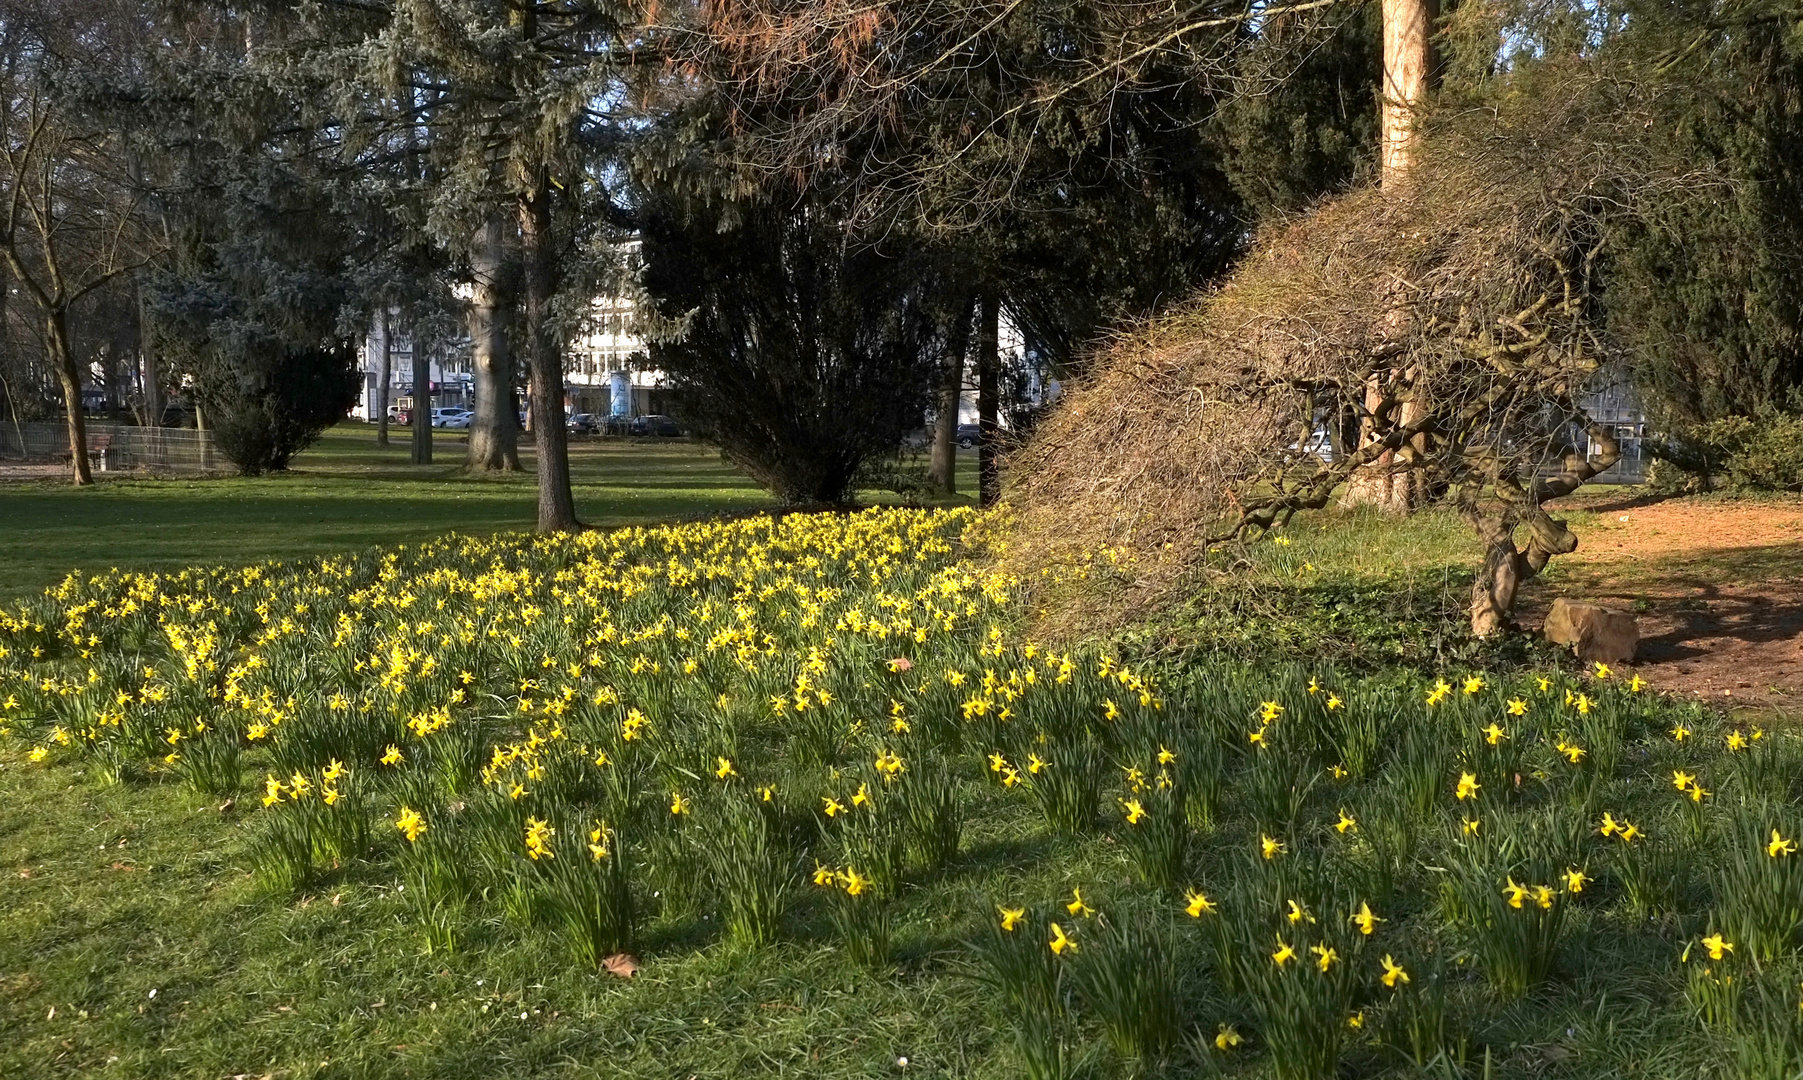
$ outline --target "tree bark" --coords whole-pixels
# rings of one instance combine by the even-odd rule
[[[411,463],[418,465],[432,464],[432,430],[431,425],[432,403],[430,388],[430,363],[416,338],[412,344],[413,409],[411,419]]]
[[[980,302],[980,322],[978,330],[978,403],[980,443],[979,448],[979,504],[986,507],[994,505],[1000,496],[999,421],[999,332],[1000,298],[992,289],[984,293]]]
[[[538,482],[538,530],[545,533],[578,529],[571,488],[563,405],[565,393],[560,346],[549,327],[550,308],[556,285],[550,233],[550,187],[546,171],[539,166],[518,202],[524,278],[524,333],[529,382],[528,391]]]
[[[372,329],[371,349],[379,353],[376,391],[377,433],[377,444],[384,447],[389,445],[388,415],[391,374],[391,352],[388,339],[388,314],[385,304],[378,313]]]
[[[1380,111],[1380,183],[1387,188],[1407,182],[1419,157],[1418,116],[1428,94],[1434,64],[1431,45],[1432,24],[1437,14],[1436,0],[1382,0],[1381,12],[1384,54]],[[1422,483],[1418,472],[1398,460],[1398,454],[1386,452],[1349,479],[1346,502],[1356,505],[1372,505],[1393,513],[1406,513],[1420,503]],[[1419,421],[1420,407],[1407,400],[1400,405],[1399,421],[1405,426]],[[1367,412],[1374,410],[1383,397],[1375,379],[1367,392]],[[1392,314],[1392,325],[1400,326],[1408,317],[1399,304]],[[1379,437],[1368,421],[1362,444]]]
[[[85,418],[82,406],[80,376],[74,359],[67,332],[66,313],[59,307],[51,307],[45,318],[45,340],[49,356],[63,392],[72,470],[73,484],[83,486],[93,483],[87,452]]]
[[[145,417],[145,427],[161,427],[165,408],[165,402],[152,343],[153,337],[148,314],[140,287],[137,298],[139,311],[138,328],[138,351]]]
[[[507,339],[507,322],[512,303],[507,290],[503,219],[494,215],[475,234],[470,257],[474,285],[468,315],[475,397],[469,432],[467,468],[487,472],[517,472],[520,468],[517,449],[518,421],[514,389],[514,365]]]
[[[965,362],[970,343],[970,327],[976,302],[974,296],[954,323],[947,342],[947,351],[941,367],[941,381],[936,393],[936,412],[928,477],[947,494],[956,494],[956,436],[965,375]]]

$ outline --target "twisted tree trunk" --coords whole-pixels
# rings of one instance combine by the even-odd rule
[[[539,167],[518,203],[524,279],[524,330],[529,381],[528,393],[538,481],[538,531],[543,532],[572,531],[580,526],[574,508],[570,477],[564,409],[565,391],[560,348],[550,327],[551,303],[555,288],[555,257],[551,249],[550,187],[545,169]]]

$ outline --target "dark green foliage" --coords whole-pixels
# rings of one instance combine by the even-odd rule
[[[786,504],[837,504],[851,496],[851,483],[866,460],[894,450],[906,433],[921,424],[928,383],[940,346],[938,300],[932,266],[867,248],[847,249],[842,232],[816,209],[788,210],[765,206],[743,207],[734,218],[663,202],[645,216],[642,236],[646,267],[644,285],[656,315],[671,327],[649,347],[651,366],[669,375],[674,412]]]
[[[292,457],[312,443],[325,429],[343,417],[357,397],[358,385],[355,350],[345,343],[331,348],[301,349],[276,345],[260,357],[242,358],[251,362],[211,369],[201,391],[210,408],[209,419],[219,450],[248,474],[285,469]]]
[[[1256,222],[1274,213],[1299,211],[1326,194],[1344,190],[1373,169],[1378,138],[1378,91],[1382,58],[1380,11],[1376,5],[1361,5],[1344,12],[1336,23],[1323,27],[1272,26],[1240,60],[1241,74],[1250,91],[1227,99],[1210,125],[1210,138],[1221,147],[1226,171],[1249,219]]]

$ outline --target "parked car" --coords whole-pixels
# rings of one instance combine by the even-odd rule
[[[968,450],[980,444],[982,440],[981,427],[977,424],[960,424],[957,428],[955,438],[956,443],[959,448]]]
[[[593,413],[575,413],[568,417],[566,423],[568,432],[575,434],[595,434],[599,432],[601,425],[601,419]]]
[[[447,407],[432,410],[432,426],[436,428],[457,429],[467,429],[470,425],[473,414],[470,410],[458,407]]]
[[[630,434],[637,436],[676,437],[683,435],[683,430],[671,417],[653,414],[633,418],[629,428]]]

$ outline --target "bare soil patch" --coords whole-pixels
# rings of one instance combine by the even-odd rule
[[[1590,511],[1591,520],[1573,522],[1580,539],[1579,551],[1559,560],[1529,607],[1528,622],[1537,622],[1555,595],[1589,599],[1632,610],[1638,615],[1642,640],[1636,668],[1658,688],[1756,708],[1787,708],[1803,704],[1803,500],[1748,501],[1700,497],[1656,501],[1645,499],[1571,500],[1563,509]]]

